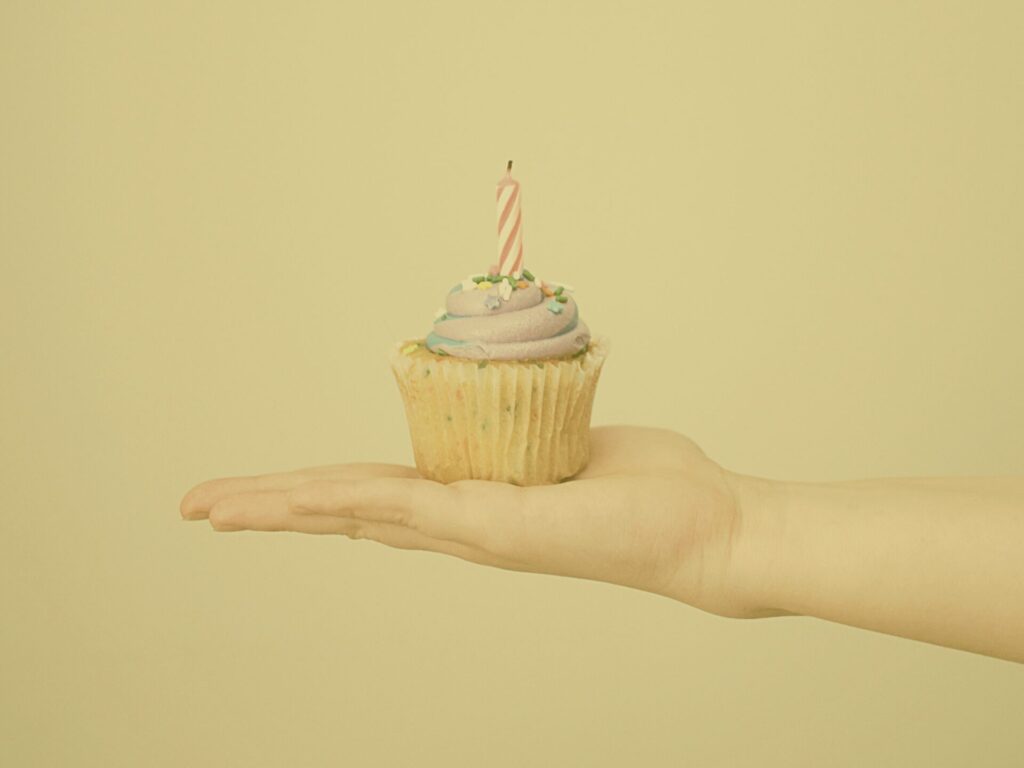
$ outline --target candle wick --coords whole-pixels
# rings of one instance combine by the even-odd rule
[[[512,166],[512,160],[509,160],[507,166],[507,173],[509,173],[510,174]]]

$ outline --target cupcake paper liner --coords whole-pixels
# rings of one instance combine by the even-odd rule
[[[608,352],[608,341],[593,338],[586,353],[571,359],[531,361],[477,361],[437,355],[419,346],[409,354],[402,353],[414,341],[398,344],[391,355],[391,365],[404,402],[417,470],[423,477],[445,483],[471,478],[530,485],[555,483],[577,474],[589,460],[589,431],[591,411],[601,369]]]

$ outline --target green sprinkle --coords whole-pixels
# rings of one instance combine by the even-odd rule
[[[477,275],[479,276],[474,276],[472,279],[474,283],[479,283],[485,280],[487,278],[486,277],[482,275]]]
[[[503,278],[508,282],[509,282],[514,288],[516,284],[516,278],[512,275],[507,275]]]
[[[435,353],[441,356],[449,356],[449,353],[448,353],[442,349],[438,349]]]
[[[535,279],[534,275],[528,270],[524,269],[522,272],[523,277],[529,281],[534,281]]]
[[[489,361],[485,360],[478,362],[478,369],[482,369],[486,367],[487,366]]]
[[[561,296],[564,290],[564,286],[559,286],[554,292],[555,297],[556,296]]]
[[[404,347],[401,351],[403,355],[409,355],[419,347],[418,343],[412,343]]]
[[[568,297],[564,295],[556,295],[555,300],[560,303],[566,303],[568,299]]]

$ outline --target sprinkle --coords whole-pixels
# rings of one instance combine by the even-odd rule
[[[554,314],[560,314],[563,312],[563,308],[561,304],[557,301],[550,301],[547,305],[547,309]]]
[[[569,284],[559,283],[560,287],[569,292],[574,292],[575,289],[570,285]]]
[[[492,287],[492,283],[486,280],[479,283],[476,287],[480,290],[487,290]]]
[[[542,290],[543,290],[544,295],[549,297],[554,296],[554,292],[548,287],[545,286]]]
[[[564,290],[564,286],[560,286],[554,291],[554,295],[559,296],[561,296]]]
[[[498,297],[492,295],[488,295],[484,301],[484,307],[490,310],[494,310],[498,308],[501,303]]]
[[[528,282],[524,280],[520,280],[516,285],[519,289],[523,289],[527,288],[529,284]]]
[[[487,366],[489,361],[487,360],[483,360],[478,363],[478,369],[482,369],[486,367]]]
[[[441,320],[445,318],[446,314],[446,309],[443,307],[437,310],[434,316],[434,321],[436,322]]]
[[[515,276],[511,275],[505,275],[504,278],[509,284],[513,284],[514,285],[517,279]]]
[[[568,297],[564,295],[556,295],[555,297],[556,301],[563,304],[567,302],[568,301]]]
[[[531,282],[535,280],[534,276],[529,270],[523,269],[522,274],[527,280]]]
[[[439,349],[436,350],[436,354],[440,356],[449,356],[449,352],[448,354],[445,350],[439,348]]]
[[[473,276],[472,281],[475,283],[479,283],[487,278],[483,275]]]
[[[419,344],[414,342],[406,346],[401,350],[403,355],[409,355],[418,348]]]

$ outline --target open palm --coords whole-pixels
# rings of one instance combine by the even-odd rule
[[[664,429],[617,426],[592,429],[589,465],[573,479],[556,485],[525,487],[470,479],[446,485],[420,478],[413,467],[364,463],[342,464],[260,476],[211,480],[192,489],[181,502],[181,516],[191,520],[207,519],[219,531],[284,531],[343,535],[405,549],[429,550],[500,568],[602,580],[667,595],[715,613],[744,616],[749,610],[733,585],[730,556],[740,516],[729,474],[713,462],[687,437]]]

